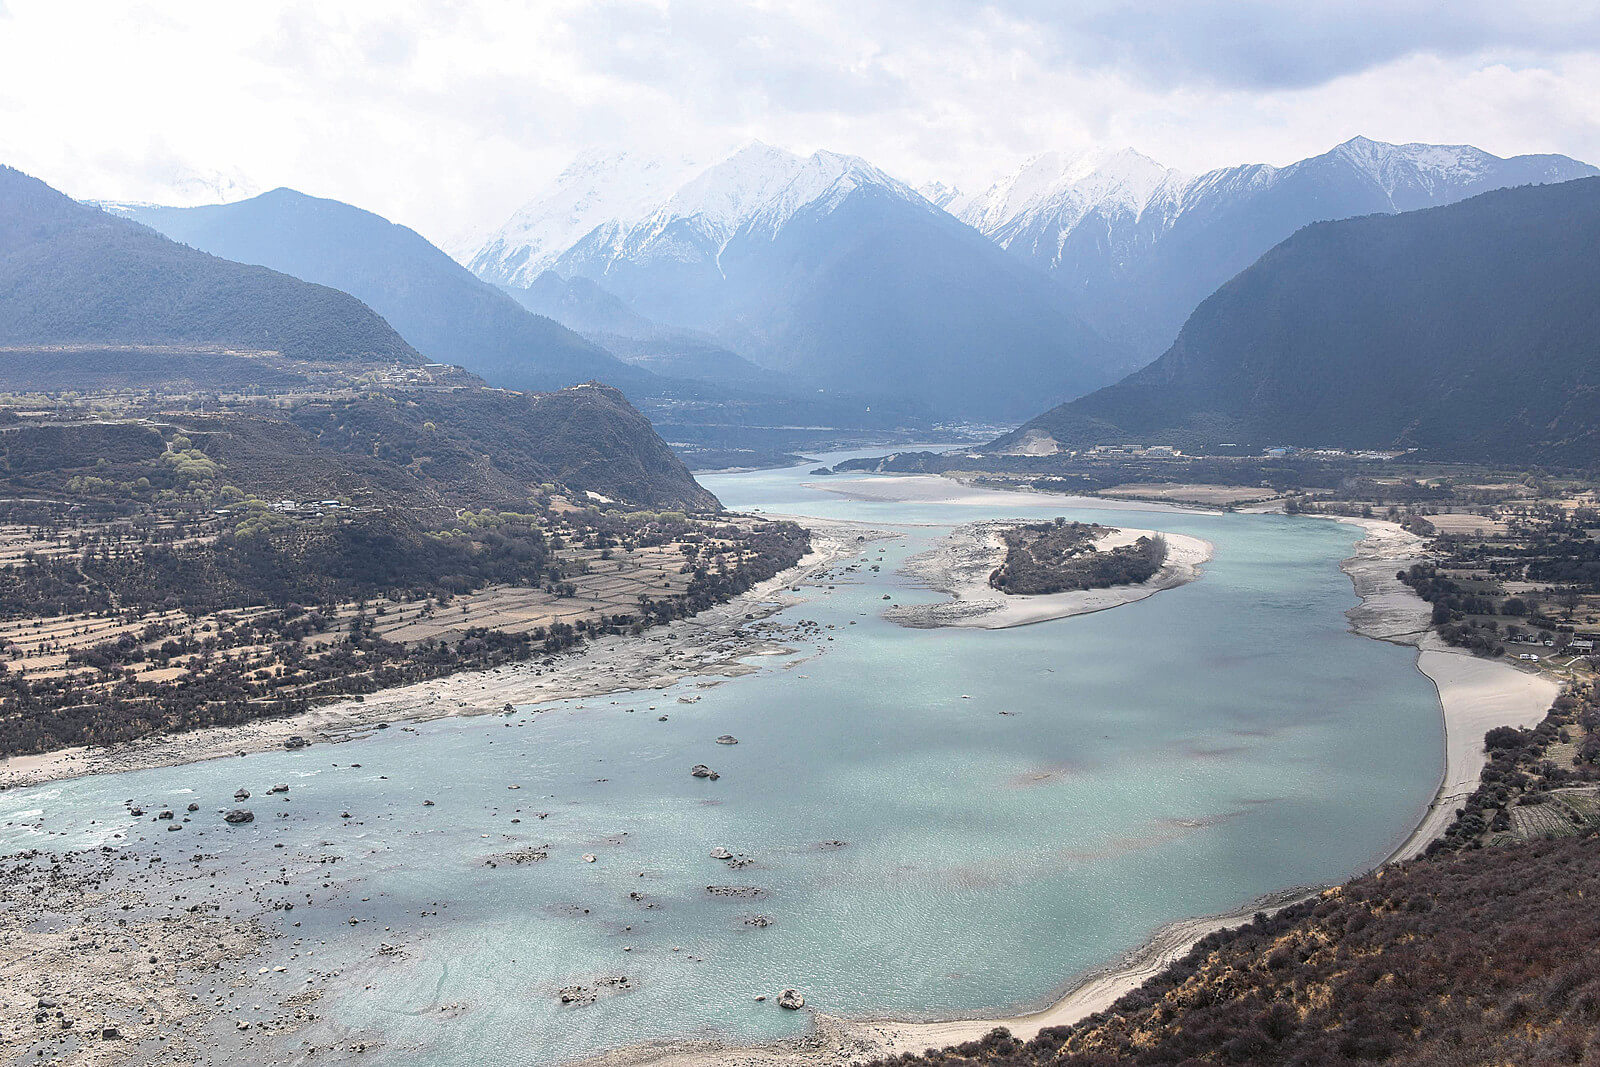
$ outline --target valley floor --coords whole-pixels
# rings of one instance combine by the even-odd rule
[[[0,788],[145,767],[166,766],[277,748],[295,734],[311,742],[344,740],[388,723],[503,711],[504,707],[644,688],[663,688],[688,677],[705,676],[708,684],[758,669],[743,661],[750,657],[786,653],[807,636],[804,622],[781,628],[765,619],[786,603],[785,590],[860,551],[862,541],[891,535],[854,524],[806,519],[813,532],[812,552],[799,566],[724,604],[661,630],[596,640],[569,654],[430,681],[322,707],[294,718],[188,733],[94,750],[75,750],[0,762]],[[1428,607],[1393,576],[1419,553],[1419,540],[1390,522],[1363,520],[1367,535],[1344,565],[1363,601],[1350,612],[1352,628],[1366,636],[1419,647],[1420,666],[1438,686],[1446,734],[1446,766],[1437,798],[1394,859],[1417,855],[1450,822],[1456,798],[1473,787],[1483,766],[1482,735],[1492,725],[1537,723],[1555,694],[1555,684],[1506,665],[1471,658],[1427,640]],[[1224,915],[1183,920],[1161,929],[1145,945],[1111,966],[1076,978],[1046,1009],[1022,1016],[927,1022],[817,1018],[814,1032],[803,1039],[755,1048],[679,1044],[626,1049],[595,1062],[606,1064],[749,1065],[842,1064],[975,1039],[1000,1025],[1023,1037],[1091,1015],[1143,983],[1211,931],[1246,922],[1253,913],[1301,899],[1311,890],[1295,889]],[[115,974],[82,972],[79,944],[53,941],[26,959],[31,988],[47,976],[81,1002],[92,1002],[115,984]],[[141,959],[150,952],[152,979],[171,971],[171,988],[178,989],[180,961],[193,958],[201,943],[152,931],[148,937],[120,929],[104,936],[134,936]],[[237,945],[203,931],[207,946],[216,943],[217,968],[233,968],[248,956],[255,927],[234,920],[225,925],[242,939]],[[871,479],[871,489],[915,500],[915,491],[988,495],[934,478],[912,487],[903,479]],[[109,899],[98,872],[86,872],[79,888],[56,886],[70,897],[84,894],[83,909]],[[2,1005],[7,1033],[31,1026],[33,1003]],[[1191,569],[1207,558],[1206,542],[1168,535]],[[70,900],[51,900],[51,911],[68,915],[76,909]],[[979,526],[965,528],[968,547],[982,543]],[[125,890],[140,892],[137,878]],[[11,944],[20,953],[27,940]]]

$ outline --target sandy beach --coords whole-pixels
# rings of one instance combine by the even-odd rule
[[[982,522],[957,527],[932,550],[907,559],[904,569],[932,589],[949,594],[952,600],[938,604],[898,605],[885,612],[885,617],[905,627],[930,628],[946,626],[1001,629],[1095,612],[1131,603],[1199,578],[1201,565],[1212,557],[1213,547],[1208,541],[1184,535],[1134,528],[1110,528],[1094,542],[1100,552],[1134,543],[1139,537],[1160,534],[1168,540],[1168,558],[1159,572],[1143,583],[1039,595],[1009,595],[989,585],[989,576],[1007,555],[1002,535],[1010,523]]]
[[[1482,739],[1491,728],[1504,725],[1530,727],[1542,720],[1559,692],[1559,685],[1549,677],[1499,661],[1482,659],[1447,645],[1429,629],[1430,607],[1395,575],[1421,558],[1422,539],[1391,522],[1372,519],[1342,518],[1340,522],[1361,527],[1367,534],[1341,567],[1350,576],[1362,603],[1347,612],[1353,630],[1365,636],[1418,648],[1418,669],[1436,684],[1445,735],[1445,765],[1433,799],[1415,830],[1393,851],[1387,863],[1416,857],[1449,826],[1465,797],[1475,790],[1487,758]]]
[[[1441,784],[1421,823],[1389,859],[1391,863],[1417,856],[1450,825],[1465,798],[1475,790],[1488,757],[1482,740],[1488,731],[1498,726],[1531,727],[1541,722],[1560,690],[1554,679],[1499,662],[1477,658],[1446,646],[1436,635],[1429,633],[1420,644],[1418,668],[1435,683],[1444,713],[1446,760]]]

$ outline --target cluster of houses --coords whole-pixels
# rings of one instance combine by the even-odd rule
[[[351,506],[337,499],[327,500],[298,502],[286,499],[273,502],[268,506],[274,511],[295,516],[319,515],[329,510],[347,509]]]
[[[1595,652],[1595,637],[1587,635],[1572,639],[1556,651],[1563,655],[1580,656],[1593,656]],[[1511,638],[1511,642],[1527,645],[1540,645],[1554,649],[1556,643],[1553,639],[1532,636],[1525,638]],[[1525,652],[1517,655],[1519,661],[1539,662],[1541,658],[1538,654]]]
[[[1259,454],[1266,458],[1287,458],[1296,456],[1327,459],[1336,458],[1381,461],[1391,460],[1404,455],[1410,450],[1359,450],[1332,448],[1320,448],[1312,449],[1283,445],[1264,448]],[[1118,444],[1101,444],[1085,450],[1081,455],[1098,457],[1123,456],[1151,458],[1178,458],[1186,455],[1179,448],[1167,445]],[[1234,443],[1222,443],[1216,447],[1224,449],[1235,449],[1241,447]]]
[[[285,499],[270,503],[268,506],[272,511],[296,517],[318,517],[330,511],[341,510],[353,510],[352,505],[333,499],[328,500],[299,502]],[[223,507],[213,509],[213,514],[220,516],[228,516],[245,509],[241,507]]]
[[[1096,445],[1082,453],[1091,456],[1135,456],[1151,458],[1175,458],[1183,455],[1182,451],[1173,446],[1157,445],[1124,444],[1126,445]]]

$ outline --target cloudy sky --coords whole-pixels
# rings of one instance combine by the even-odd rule
[[[285,185],[363,205],[441,241],[501,221],[583,148],[633,146],[711,158],[753,137],[802,152],[823,147],[864,155],[904,179],[979,186],[1040,150],[1129,144],[1166,163],[1194,171],[1243,161],[1290,162],[1360,133],[1379,139],[1470,142],[1501,154],[1551,151],[1600,162],[1600,6],[1586,0],[1450,0],[1178,0],[1145,4],[1106,0],[721,0],[159,0],[0,0],[0,158],[76,196],[195,203]]]

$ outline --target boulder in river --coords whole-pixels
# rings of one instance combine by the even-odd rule
[[[704,764],[697,764],[692,767],[690,772],[693,777],[711,780],[717,780],[719,775]]]
[[[224,821],[230,824],[243,824],[253,822],[254,816],[251,811],[244,809],[232,809],[225,814]]]
[[[242,800],[250,798],[251,794],[247,789],[242,787],[235,791],[234,798],[236,800]]]
[[[280,783],[274,785],[267,790],[268,794],[284,794],[290,791],[287,784]]]
[[[717,846],[710,851],[709,856],[714,859],[721,860],[727,860],[732,859],[734,854],[728,849],[722,846]]]
[[[780,992],[777,1003],[780,1008],[788,1010],[798,1010],[804,1007],[805,1001],[803,995],[797,990],[793,988],[787,988]]]
[[[732,735],[726,734],[716,738],[716,743],[723,745],[733,745],[738,744],[737,738]]]

